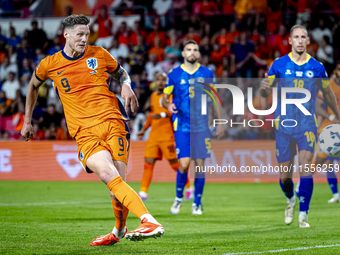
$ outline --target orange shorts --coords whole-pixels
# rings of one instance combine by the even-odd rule
[[[79,131],[76,136],[76,140],[78,148],[78,157],[84,168],[89,174],[93,172],[87,168],[86,163],[88,158],[95,153],[100,151],[105,150],[111,153],[112,159],[118,161],[122,161],[127,164],[128,160],[130,139],[130,133],[127,124],[124,120],[120,119],[111,119],[92,127],[84,129]]]
[[[146,144],[145,151],[145,158],[151,158],[162,159],[162,155],[165,159],[169,160],[173,159],[177,159],[176,149],[174,141],[166,142],[157,142],[148,140]]]

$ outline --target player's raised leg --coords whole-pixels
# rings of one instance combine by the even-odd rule
[[[164,233],[164,228],[152,217],[135,191],[127,184],[123,180],[119,173],[126,171],[126,164],[123,162],[117,162],[117,169],[112,160],[111,155],[108,151],[102,150],[90,156],[87,161],[87,165],[107,186],[117,199],[135,215],[142,220],[141,225],[136,230],[126,233],[125,237],[129,240],[138,241],[154,237],[161,237]]]
[[[300,176],[299,198],[300,206],[299,223],[299,227],[304,228],[311,227],[308,223],[308,215],[309,207],[313,191],[313,175],[310,170],[311,170],[311,164],[313,156],[313,153],[309,151],[305,150],[301,150],[299,153],[299,164],[301,167],[299,168]]]
[[[108,234],[103,236],[100,236],[96,238],[91,242],[91,246],[108,245],[112,245],[118,242],[119,242],[120,239],[124,237],[127,232],[126,223],[129,211],[127,207],[123,205],[120,201],[119,202],[111,191],[110,190],[110,194],[112,201],[113,211],[116,219],[116,223],[111,233]],[[119,165],[124,162],[116,161],[114,159],[113,163],[116,168],[116,169],[123,170],[123,168],[119,166]],[[121,177],[125,182],[126,179],[126,171],[119,172],[119,173]]]

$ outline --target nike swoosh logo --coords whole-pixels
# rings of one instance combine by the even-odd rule
[[[56,73],[59,75],[67,69],[62,70],[64,71],[58,72]]]
[[[118,153],[118,156],[123,156],[125,154],[122,154]]]

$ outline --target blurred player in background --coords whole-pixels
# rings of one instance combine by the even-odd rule
[[[183,192],[184,187],[187,182],[189,168],[191,159],[195,160],[195,192],[194,201],[192,205],[192,214],[197,215],[202,215],[202,210],[201,200],[205,181],[205,173],[201,171],[196,171],[196,166],[203,170],[205,158],[210,157],[211,147],[211,135],[208,124],[208,115],[201,115],[201,95],[206,92],[200,89],[195,89],[195,83],[198,87],[197,80],[211,84],[214,78],[212,71],[206,67],[200,65],[198,62],[200,56],[198,44],[192,40],[188,40],[184,45],[182,55],[184,59],[184,64],[170,71],[168,77],[168,81],[164,90],[163,105],[171,113],[174,124],[176,150],[180,164],[179,170],[177,171],[176,190],[176,198],[170,210],[172,214],[178,214],[182,205]],[[217,125],[217,135],[220,139],[224,134],[224,130],[222,125]],[[219,104],[215,108],[218,119],[222,119],[222,110]],[[173,95],[172,103],[169,103],[170,95]]]
[[[143,177],[141,183],[141,188],[138,194],[143,201],[147,200],[147,195],[148,189],[152,180],[153,171],[156,160],[161,160],[162,156],[169,161],[171,168],[177,172],[179,165],[176,152],[175,145],[174,133],[172,124],[171,115],[162,105],[163,95],[163,90],[166,84],[167,76],[165,72],[158,72],[155,76],[156,91],[151,94],[151,111],[143,128],[138,132],[138,136],[144,136],[145,131],[151,126],[151,131],[145,149],[145,160]],[[192,199],[193,195],[193,190],[190,186],[189,178],[186,185],[187,190],[186,199]]]
[[[306,115],[294,105],[290,104],[287,105],[286,115],[281,113],[281,96],[278,97],[278,101],[277,108],[274,115],[275,123],[275,134],[277,159],[280,166],[291,170],[287,172],[283,171],[280,174],[280,186],[287,198],[287,202],[284,220],[286,224],[291,224],[293,220],[296,201],[294,193],[294,185],[292,179],[294,160],[297,144],[299,151],[299,167],[297,170],[300,174],[299,200],[300,204],[299,227],[303,228],[310,227],[307,214],[309,210],[309,206],[313,190],[313,176],[311,170],[311,165],[316,146],[317,134],[316,111],[315,102],[317,94],[317,85],[323,93],[326,104],[331,107],[336,114],[336,118],[340,119],[340,114],[337,108],[337,104],[334,94],[330,88],[325,69],[323,65],[308,54],[307,55],[306,49],[309,42],[309,38],[306,29],[302,26],[296,25],[291,28],[289,42],[292,46],[292,52],[280,58],[275,60],[267,76],[270,79],[262,79],[260,91],[261,95],[265,97],[269,96],[273,86],[278,85],[278,95],[281,95],[281,91],[283,87],[300,88],[308,90],[311,94],[311,99],[302,105],[312,115]],[[287,93],[287,98],[298,100],[301,98],[301,93]],[[291,120],[286,122],[287,127],[281,125],[282,121],[291,119],[296,120],[298,124],[295,127]]]
[[[323,152],[318,144],[317,154],[316,163],[315,161],[316,166],[321,165],[322,167],[327,164],[327,180],[331,190],[334,196],[327,202],[332,203],[339,202],[339,195],[337,181],[336,173],[334,170],[334,164],[335,160],[339,161],[339,157],[332,157]],[[318,129],[318,135],[321,133],[322,129],[329,125],[334,124],[334,123],[339,124],[340,120],[336,118],[336,114],[332,110],[331,108],[326,105],[324,101],[322,91],[318,91],[318,96],[316,100],[316,111],[318,115],[323,117],[324,119],[319,128]],[[338,108],[340,105],[340,61],[338,61],[335,69],[331,77],[330,82],[330,87],[334,93],[337,100]]]
[[[63,106],[69,132],[76,140],[78,148],[78,157],[87,173],[94,172],[107,186],[111,195],[113,208],[116,219],[116,224],[112,232],[107,235],[98,237],[92,241],[90,245],[111,245],[116,243],[125,236],[129,240],[137,241],[152,237],[161,237],[164,233],[164,229],[150,214],[137,194],[130,186],[125,183],[126,165],[128,160],[130,132],[126,123],[127,119],[126,110],[129,104],[134,112],[138,106],[137,99],[131,88],[131,81],[127,73],[120,65],[105,49],[95,46],[86,46],[89,33],[89,18],[83,15],[71,15],[63,20],[64,35],[66,42],[65,48],[57,53],[42,60],[32,76],[27,93],[25,119],[21,134],[27,141],[33,137],[33,129],[31,123],[33,109],[38,96],[39,87],[49,78],[53,80],[56,92]],[[121,95],[125,102],[125,110],[115,95],[110,91],[107,82],[112,76],[120,82],[122,89]],[[143,221],[137,230],[127,233],[126,221],[129,210]]]

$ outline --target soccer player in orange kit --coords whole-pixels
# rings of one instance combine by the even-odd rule
[[[172,120],[169,111],[162,106],[163,94],[163,90],[166,84],[167,76],[163,71],[155,75],[156,91],[151,94],[151,111],[143,128],[138,132],[138,136],[143,136],[146,130],[151,126],[151,131],[145,149],[145,160],[143,177],[141,183],[141,188],[138,194],[142,200],[147,200],[147,195],[148,189],[152,180],[154,166],[157,159],[162,159],[162,156],[169,161],[172,168],[177,172],[179,165],[177,158]],[[188,200],[192,199],[194,193],[194,189],[190,187],[189,178],[186,185],[187,190],[186,195],[186,199]]]
[[[89,33],[89,18],[83,15],[71,15],[63,20],[64,35],[66,42],[65,48],[57,53],[42,60],[35,70],[30,82],[27,94],[24,124],[20,134],[28,141],[33,135],[33,129],[31,123],[33,109],[37,99],[39,87],[49,78],[54,81],[55,90],[63,106],[70,135],[75,138],[78,148],[78,157],[87,173],[94,172],[107,186],[111,195],[113,208],[116,219],[116,223],[112,232],[106,235],[97,237],[92,241],[90,245],[111,245],[117,243],[122,237],[132,241],[139,241],[149,238],[161,237],[164,233],[164,228],[152,217],[135,191],[125,183],[126,165],[128,160],[130,132],[126,123],[127,119],[126,110],[129,104],[133,112],[138,106],[137,99],[131,88],[131,81],[127,73],[113,57],[104,48],[93,46],[86,46]],[[117,98],[109,89],[107,82],[111,75],[120,82],[122,89],[121,95],[125,102],[125,110]],[[135,231],[127,232],[126,223],[127,216],[129,211],[142,220],[141,224]]]

